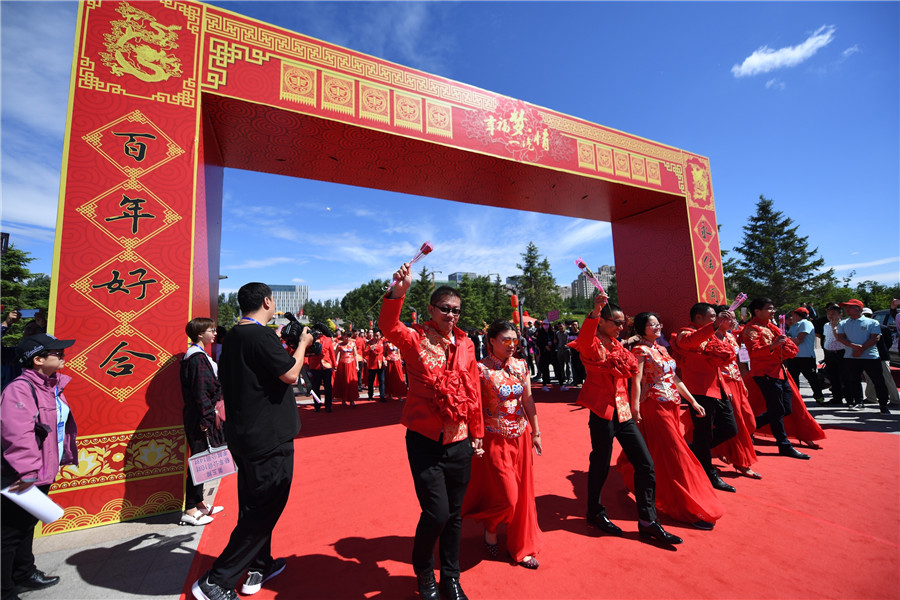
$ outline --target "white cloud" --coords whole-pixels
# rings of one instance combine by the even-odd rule
[[[844,50],[842,54],[843,57],[846,58],[860,51],[858,45],[854,45]]]
[[[257,259],[249,259],[241,263],[223,266],[223,270],[232,270],[255,269],[271,267],[278,264],[293,263],[297,263],[298,259],[291,257],[269,257],[271,258]]]
[[[731,70],[735,77],[751,76],[782,68],[792,67],[802,63],[815,55],[817,51],[826,46],[833,41],[836,28],[832,26],[822,26],[803,42],[795,46],[789,46],[774,50],[766,46],[762,46],[745,59],[741,64],[735,64]]]
[[[767,89],[773,89],[781,90],[785,89],[786,85],[784,82],[780,81],[776,78],[774,78],[767,81],[765,85]]]
[[[826,266],[820,270],[834,269],[836,271],[843,271],[854,270],[894,263],[900,264],[900,256],[896,257],[889,257],[866,262]],[[895,278],[898,274],[895,271]]]

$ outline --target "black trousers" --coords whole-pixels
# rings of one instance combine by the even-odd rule
[[[840,350],[834,351],[824,350],[825,366],[826,375],[830,383],[833,401],[840,403],[847,395],[844,388],[844,376],[843,369],[844,351]]]
[[[16,598],[16,584],[29,578],[36,571],[35,560],[33,553],[33,535],[38,519],[4,496],[0,500],[0,555],[2,555],[2,599]],[[14,482],[17,478],[3,478],[2,487],[4,488]],[[43,485],[38,488],[46,494],[49,490],[51,485]]]
[[[886,407],[889,402],[889,393],[882,370],[882,365],[880,359],[868,359],[844,358],[843,362],[845,387],[849,401],[856,403],[863,402],[863,393],[861,379],[863,371],[868,374],[875,387],[877,399],[881,407]]]
[[[412,556],[413,570],[418,574],[434,569],[434,547],[439,541],[439,552],[441,577],[459,578],[460,573],[459,562],[462,522],[461,512],[464,497],[470,479],[472,458],[474,451],[468,439],[445,445],[440,440],[435,441],[411,430],[407,430],[406,443],[408,458],[421,511],[415,534]]]
[[[372,400],[374,396],[374,391],[373,386],[376,376],[378,380],[379,396],[383,400],[385,397],[384,372],[384,368],[368,369],[368,396],[369,400]]]
[[[538,367],[541,377],[542,385],[549,386],[551,381],[550,374],[550,366],[553,366],[554,373],[560,386],[564,384],[564,376],[557,360],[556,351],[552,350],[542,350],[538,362]]]
[[[311,369],[309,372],[312,389],[317,395],[319,394],[320,386],[324,385],[324,401],[326,409],[330,411],[332,407],[333,396],[332,379],[332,373],[333,369],[326,369]]]
[[[234,589],[245,572],[249,569],[262,571],[269,567],[274,560],[271,554],[272,532],[287,503],[293,474],[294,454],[293,439],[280,445],[269,453],[253,458],[234,456],[238,469],[237,480],[239,510],[238,521],[225,548],[213,564],[209,577],[210,581],[228,589]]]
[[[571,359],[572,365],[573,385],[582,385],[586,376],[586,370],[580,358],[579,352],[575,349],[571,349]]]
[[[718,398],[699,395],[694,395],[695,400],[705,409],[705,416],[701,417],[694,411],[690,411],[694,429],[691,449],[707,474],[712,474],[714,470],[711,461],[711,448],[737,435],[737,427],[734,416],[731,401],[725,396]]]
[[[768,424],[778,445],[783,446],[791,446],[786,434],[782,418],[791,414],[792,410],[792,392],[788,381],[784,379],[779,379],[769,376],[754,376],[753,379],[758,386],[766,403],[766,412],[756,418],[756,429]]]
[[[802,374],[808,382],[813,392],[814,398],[821,398],[823,395],[822,386],[817,372],[816,359],[813,357],[794,357],[785,361],[788,371],[799,389],[800,383],[799,376]]]
[[[591,411],[589,422],[592,449],[589,462],[588,483],[587,512],[592,515],[605,514],[605,508],[600,501],[601,491],[609,472],[614,438],[618,440],[629,461],[635,468],[634,480],[635,495],[639,519],[646,521],[657,521],[655,502],[655,476],[653,462],[645,441],[632,418],[620,424],[617,413],[613,414],[613,420],[602,419]]]

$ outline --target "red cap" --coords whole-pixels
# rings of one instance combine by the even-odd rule
[[[865,307],[862,301],[855,299],[851,299],[840,303],[840,306],[855,306],[861,309]]]
[[[804,307],[797,307],[793,312],[807,316],[809,315],[809,310]]]

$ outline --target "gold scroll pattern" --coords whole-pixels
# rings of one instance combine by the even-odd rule
[[[50,490],[56,492],[67,491],[77,488],[85,488],[125,481],[130,481],[183,473],[184,469],[184,432],[182,427],[165,428],[77,437],[78,465],[64,466]]]
[[[50,524],[41,525],[40,534],[45,535],[88,528],[101,525],[136,519],[161,513],[180,510],[183,506],[183,497],[175,497],[171,492],[156,492],[148,497],[142,505],[135,505],[123,497],[108,501],[98,512],[89,511],[80,506],[69,506],[62,517]]]

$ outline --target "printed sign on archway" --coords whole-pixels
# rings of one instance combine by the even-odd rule
[[[54,334],[79,340],[69,364],[74,379],[67,391],[79,424],[79,468],[64,468],[53,488],[53,498],[66,509],[63,519],[42,528],[45,535],[182,509],[185,453],[177,359],[185,347],[184,324],[195,315],[216,315],[217,305],[223,167],[232,167],[486,205],[611,222],[621,304],[639,306],[644,296],[666,294],[665,320],[678,323],[696,300],[723,302],[724,287],[708,159],[704,157],[352,51],[200,3],[169,0],[161,2],[92,2],[80,4],[57,233],[51,313]]]

